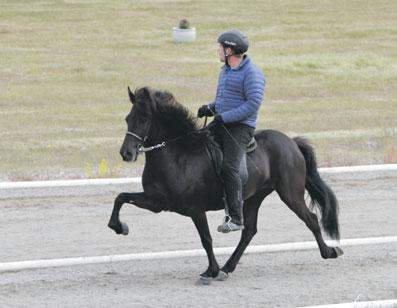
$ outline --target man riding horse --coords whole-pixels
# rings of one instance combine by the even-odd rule
[[[212,104],[201,106],[197,116],[215,115],[216,120],[213,126],[224,152],[224,163],[221,171],[224,184],[217,176],[217,171],[208,156],[208,131],[199,130],[196,121],[187,108],[180,104],[170,92],[157,90],[146,87],[136,89],[135,93],[127,89],[132,106],[126,118],[127,130],[120,153],[124,161],[136,161],[139,153],[145,153],[145,165],[142,176],[142,192],[122,192],[116,197],[108,226],[118,234],[128,235],[128,225],[120,220],[120,211],[125,202],[156,213],[171,211],[191,218],[198,232],[208,259],[208,267],[199,277],[205,281],[213,279],[224,280],[233,272],[248,245],[257,232],[258,212],[265,198],[273,192],[277,193],[282,201],[304,222],[316,239],[321,256],[326,259],[339,257],[344,252],[338,247],[331,247],[326,244],[322,235],[321,227],[332,239],[339,239],[338,202],[332,190],[322,179],[318,171],[314,150],[302,137],[291,138],[276,130],[255,130],[256,149],[247,154],[246,165],[249,175],[242,189],[239,174],[240,161],[244,156],[244,148],[253,135],[258,111],[262,101],[265,82],[262,72],[244,55],[248,47],[247,37],[234,29],[219,36],[219,56],[225,63],[221,70],[216,98]],[[242,230],[240,240],[234,252],[222,267],[217,263],[206,212],[225,209],[225,205],[222,200],[225,189],[227,204],[226,208],[227,218],[218,228],[220,232]],[[321,218],[321,226],[316,214],[306,206],[305,191],[310,195],[312,207],[316,209]]]
[[[242,184],[239,174],[239,167],[245,151],[245,147],[253,138],[258,112],[262,102],[265,85],[265,77],[261,71],[246,54],[249,44],[247,36],[238,30],[230,30],[220,35],[218,39],[219,47],[218,52],[220,61],[225,63],[220,72],[215,101],[208,105],[204,105],[198,109],[198,117],[210,116],[215,115],[215,122],[214,131],[222,146],[224,158],[221,170],[221,175],[224,186],[226,201],[226,216],[222,224],[218,227],[218,231],[225,233],[244,229],[243,216]]]

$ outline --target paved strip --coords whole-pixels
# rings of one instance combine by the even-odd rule
[[[111,185],[135,183],[141,183],[141,177],[135,177],[133,178],[119,178],[97,179],[66,180],[46,181],[32,181],[10,182],[0,182],[0,189],[36,188],[63,187],[92,186],[98,186]],[[386,171],[390,171],[397,170],[397,164],[382,164],[378,165],[372,165],[350,166],[341,167],[323,168],[319,168],[319,173],[330,174],[350,173],[365,172]]]
[[[299,307],[302,308],[396,308],[397,306],[397,299],[393,299],[389,300],[374,301],[356,302],[346,303],[327,305],[313,306],[303,307]]]
[[[147,260],[192,257],[203,256],[207,255],[203,249],[194,249],[192,250],[186,250],[170,251],[143,253],[116,255],[68,258],[50,259],[35,260],[11,262],[0,263],[0,272],[18,271],[22,270],[80,265],[118,262],[138,260]],[[291,251],[295,251],[317,249],[317,244],[314,240],[307,242],[301,242],[263,245],[249,246],[246,251],[247,254]],[[380,237],[345,239],[340,241],[340,246],[346,246],[369,245],[397,242],[397,236],[388,236],[386,237]],[[234,251],[235,247],[223,247],[214,249],[215,254],[220,255],[229,255]],[[327,241],[329,245],[336,243],[333,241]]]

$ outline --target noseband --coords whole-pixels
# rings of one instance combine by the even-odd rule
[[[146,136],[143,138],[136,134],[132,132],[128,131],[127,130],[126,135],[130,135],[134,137],[140,141],[143,142],[146,140],[147,136]]]

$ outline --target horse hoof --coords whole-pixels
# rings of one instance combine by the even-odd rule
[[[126,236],[127,235],[129,234],[129,228],[127,224],[125,223],[121,223],[122,233],[122,234]]]
[[[116,234],[120,234],[121,232],[120,233],[119,229],[116,224],[115,224],[111,222],[109,222],[108,225],[109,228],[113,230]]]
[[[221,269],[216,277],[216,280],[219,281],[223,281],[227,280],[229,276],[228,273],[227,273],[223,271]]]
[[[344,253],[342,249],[338,247],[335,247],[333,248],[336,254],[336,257],[342,256]]]
[[[199,278],[196,283],[196,285],[210,285],[212,280],[212,278],[211,277],[203,276],[199,276]]]

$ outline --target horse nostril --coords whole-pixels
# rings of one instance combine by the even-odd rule
[[[134,158],[134,156],[132,152],[128,150],[120,150],[120,154],[123,160],[124,161],[128,162],[133,160]]]
[[[122,153],[122,157],[124,161],[131,161],[133,157],[133,154],[131,152],[127,151]]]

